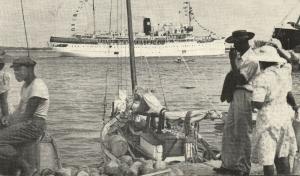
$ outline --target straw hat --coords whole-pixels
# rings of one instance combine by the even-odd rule
[[[278,54],[276,49],[275,48],[271,46],[266,45],[261,47],[255,50],[257,54],[257,56],[256,56],[258,60],[258,61],[263,62],[271,62],[284,63],[287,61],[278,55],[280,54]]]
[[[251,39],[256,35],[252,32],[249,32],[245,30],[235,30],[237,31],[233,31],[232,34],[232,35],[227,38],[226,38],[225,42],[229,43],[233,43],[237,41],[243,40],[247,39],[245,40],[249,40]]]
[[[283,48],[282,47],[281,41],[275,38],[271,38],[269,41],[269,43],[272,43],[270,44],[275,45],[275,47],[279,48]]]

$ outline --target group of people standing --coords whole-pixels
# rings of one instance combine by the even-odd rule
[[[225,79],[221,99],[223,101],[230,102],[230,105],[223,132],[221,156],[222,164],[220,168],[213,168],[217,173],[221,173],[244,176],[249,175],[251,167],[251,162],[259,164],[263,166],[264,175],[274,175],[274,165],[275,165],[277,173],[286,175],[290,174],[289,156],[295,156],[297,149],[297,145],[294,130],[292,124],[296,112],[298,114],[298,107],[292,93],[292,82],[290,58],[288,53],[282,49],[281,44],[274,39],[255,49],[250,48],[249,40],[254,37],[254,33],[243,30],[233,31],[231,36],[226,39],[226,43],[232,43],[234,46],[229,53],[231,68]],[[251,134],[253,130],[252,123],[252,113],[257,111],[256,128],[251,141]]]
[[[274,165],[275,165],[277,174],[290,175],[290,170],[289,157],[295,156],[297,149],[297,143],[292,123],[299,110],[292,92],[292,75],[291,57],[295,55],[283,49],[279,40],[273,39],[254,49],[250,46],[249,42],[256,34],[243,30],[233,31],[231,36],[226,39],[226,43],[231,43],[234,47],[230,50],[229,55],[231,71],[226,75],[220,100],[230,102],[228,116],[224,119],[225,123],[223,134],[221,152],[221,157],[222,163],[221,167],[212,169],[217,173],[229,175],[246,176],[250,175],[251,162],[259,164],[263,167],[264,175],[271,176],[275,173]],[[199,119],[204,118],[198,111],[180,112],[175,112],[167,111],[151,93],[145,93],[141,96],[144,103],[137,103],[135,111],[141,113],[155,114],[170,119],[182,119],[186,121],[187,119]],[[252,114],[257,113],[256,126],[254,129]],[[147,105],[147,108],[143,107]]]
[[[29,57],[22,57],[14,59],[12,65],[10,66],[13,70],[15,77],[18,82],[24,82],[20,92],[20,101],[18,106],[15,111],[11,112],[9,105],[10,103],[7,98],[9,93],[10,85],[10,75],[4,70],[6,59],[5,51],[0,51],[0,106],[1,108],[0,119],[0,174],[15,175],[17,171],[22,176],[31,176],[35,170],[22,156],[20,151],[24,145],[37,141],[44,133],[46,128],[46,120],[49,107],[49,95],[47,86],[42,79],[36,77],[34,70],[36,62]]]

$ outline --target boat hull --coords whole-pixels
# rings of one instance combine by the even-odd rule
[[[135,57],[161,57],[184,56],[198,56],[217,55],[221,55],[225,54],[225,49],[224,40],[213,40],[215,41],[208,42],[198,43],[194,41],[192,42],[180,42],[168,43],[161,45],[147,44],[143,45],[135,45]],[[128,45],[124,44],[113,45],[103,44],[74,44],[70,43],[62,45],[59,43],[51,43],[51,47],[56,51],[60,53],[61,56],[67,56],[90,57],[102,57],[106,58],[109,57],[129,57],[129,50]]]
[[[290,27],[291,28],[277,27],[279,28],[275,28],[273,33],[273,37],[279,39],[281,41],[283,48],[288,50],[292,49],[296,49],[296,47],[300,45],[300,30]]]
[[[17,148],[20,153],[22,157],[30,166],[32,168],[39,173],[45,169],[54,171],[62,168],[61,160],[60,155],[55,142],[54,138],[47,134],[41,140],[30,143],[23,146],[17,147]],[[13,175],[13,173],[16,173],[16,169],[14,165],[9,162],[0,160],[0,176],[1,174],[8,175]]]

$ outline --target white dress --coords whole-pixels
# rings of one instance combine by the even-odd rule
[[[272,66],[261,72],[254,81],[253,88],[253,101],[264,102],[262,109],[257,113],[256,131],[253,148],[252,157],[252,162],[264,165],[273,165],[274,163],[275,156],[279,157],[286,157],[289,155],[295,155],[297,149],[296,140],[292,124],[292,120],[294,113],[291,107],[287,103],[286,97],[288,92],[291,91],[292,86],[291,69],[291,64],[285,64],[282,66]]]
[[[3,68],[0,72],[0,94],[7,92],[9,92],[10,86],[10,76]],[[10,115],[13,111],[13,107],[10,103],[8,99],[8,110]],[[2,111],[0,107],[0,116],[2,116]],[[9,94],[8,95],[9,97]]]

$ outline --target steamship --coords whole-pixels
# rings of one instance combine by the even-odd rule
[[[291,49],[299,53],[300,51],[300,16],[299,16],[296,22],[289,22],[285,24],[281,24],[280,26],[276,26],[274,29],[273,33],[273,37],[279,39],[281,42],[284,49],[291,50]]]
[[[143,33],[138,34],[134,34],[135,56],[140,57],[159,57],[178,56],[176,57],[191,56],[220,55],[225,54],[225,47],[224,38],[216,36],[216,34],[201,26],[193,16],[192,7],[190,6],[190,2],[185,2],[185,7],[184,8],[189,20],[187,25],[173,26],[175,25],[169,24],[157,25],[157,30],[153,30],[150,18],[143,18]],[[95,57],[129,57],[128,36],[120,33],[96,34],[94,25],[94,33],[87,35],[74,35],[71,37],[55,37],[51,36],[49,44],[52,49],[60,53],[63,56]],[[209,35],[203,36],[193,36],[193,26],[190,24],[192,19],[198,23],[200,27],[209,32]],[[95,17],[94,19],[94,23],[95,25]]]

